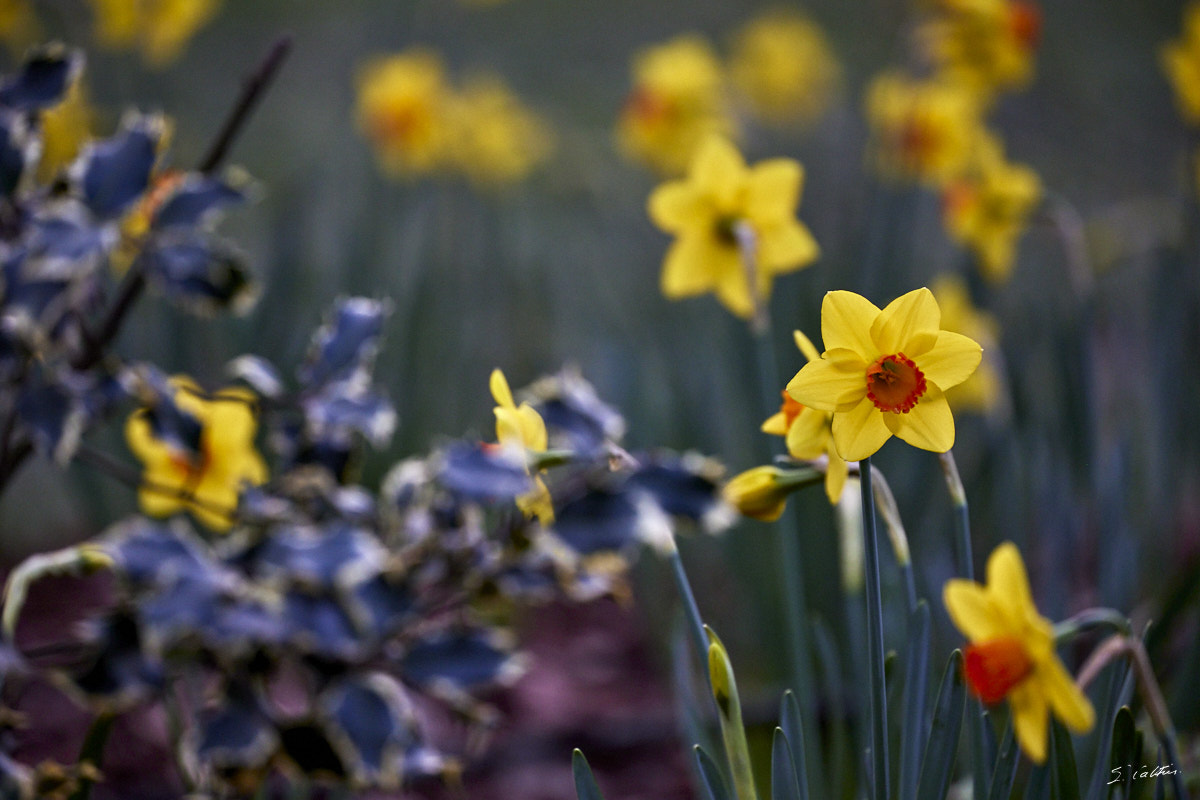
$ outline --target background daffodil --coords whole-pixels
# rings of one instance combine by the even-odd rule
[[[833,442],[831,427],[831,415],[827,412],[801,405],[784,390],[781,410],[763,422],[761,430],[766,433],[784,436],[788,452],[793,458],[810,461],[826,456],[825,489],[829,502],[836,504],[840,498],[848,476],[848,464],[838,454]],[[812,342],[801,332],[797,330],[793,333],[797,346],[809,362],[820,361],[820,356]]]
[[[495,368],[490,377],[490,391],[497,405],[495,409],[497,440],[502,447],[516,449],[528,469],[527,452],[545,452],[548,442],[548,436],[544,421],[538,412],[527,403],[515,404],[509,385],[501,370]],[[545,525],[555,520],[550,492],[539,475],[532,475],[535,487],[530,493],[517,499],[517,505],[527,515],[536,517]]]
[[[171,381],[176,390],[173,401],[179,410],[193,417],[201,427],[197,452],[191,452],[156,436],[152,408],[140,409],[130,416],[125,429],[127,443],[134,455],[145,464],[143,483],[139,490],[139,504],[143,512],[153,517],[165,517],[185,509],[209,529],[222,532],[230,528],[243,485],[260,485],[268,479],[267,466],[253,445],[257,426],[253,394],[243,389],[231,388],[206,396],[190,378],[178,377]]]
[[[914,446],[941,453],[953,447],[954,421],[943,391],[969,378],[981,361],[981,345],[965,336],[940,329],[940,310],[929,288],[920,288],[895,299],[882,311],[860,295],[843,290],[826,293],[822,306],[822,336],[826,349],[821,358],[804,366],[787,386],[787,393],[797,402],[832,414],[832,435],[838,454],[847,461],[859,461],[872,455],[894,434]]]
[[[662,292],[672,300],[712,291],[732,313],[750,319],[761,301],[769,297],[774,275],[800,269],[815,260],[820,250],[808,229],[794,217],[803,184],[803,167],[792,159],[776,158],[748,167],[734,145],[720,136],[707,139],[697,153],[686,179],[664,183],[653,192],[648,203],[649,216],[660,229],[677,236],[666,256],[661,281]],[[755,286],[750,287],[746,262],[739,237],[743,232],[752,238]]]
[[[1008,541],[996,548],[988,559],[986,587],[970,580],[956,579],[946,582],[943,593],[944,602],[953,622],[971,641],[964,654],[964,672],[969,687],[985,702],[991,704],[1007,698],[1012,712],[1014,732],[1023,751],[1034,761],[1041,764],[1046,759],[1048,721],[1050,711],[1078,734],[1089,731],[1094,723],[1094,709],[1055,654],[1053,625],[1039,614],[1033,602],[1023,562],[1017,547]]]

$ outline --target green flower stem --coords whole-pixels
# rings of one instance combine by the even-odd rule
[[[910,615],[916,610],[918,600],[907,537],[894,496],[883,474],[879,469],[872,466],[871,470],[876,508],[886,528],[896,561],[903,578]]]
[[[676,584],[683,604],[687,623],[688,637],[692,645],[698,663],[707,675],[708,653],[708,639],[695,597],[686,574],[678,549],[673,549],[668,557]]]
[[[964,487],[952,451],[947,451],[939,456],[949,494],[955,511],[956,551],[959,575],[969,580],[974,580],[974,574],[969,509]],[[991,766],[987,762],[986,748],[987,744],[988,727],[987,710],[975,699],[972,704],[978,713],[969,713],[972,718],[970,729],[972,752],[977,762],[973,770],[973,787],[976,800],[988,798]]]
[[[1103,608],[1090,608],[1080,612],[1070,618],[1059,623],[1054,626],[1054,635],[1056,642],[1061,642],[1085,631],[1100,627],[1111,627],[1118,633],[1127,636],[1132,636],[1132,626],[1130,620],[1123,614],[1113,609]]]
[[[875,509],[870,460],[869,456],[860,463],[864,535],[864,574],[866,587],[867,645],[870,688],[871,767],[870,784],[874,800],[885,800],[889,797],[886,689],[884,669],[883,622],[878,540],[875,519]]]

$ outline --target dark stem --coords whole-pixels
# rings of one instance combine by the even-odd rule
[[[871,685],[869,690],[870,708],[871,774],[872,797],[876,800],[887,800],[889,792],[887,719],[883,624],[878,538],[876,526],[870,457],[860,461],[860,467],[864,544],[864,568],[866,588],[868,653],[868,667]]]

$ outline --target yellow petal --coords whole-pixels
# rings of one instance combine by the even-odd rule
[[[493,370],[490,377],[489,384],[491,393],[497,405],[503,408],[515,408],[515,404],[507,381],[501,370],[497,368]]]
[[[876,348],[870,334],[871,327],[880,312],[876,306],[863,297],[852,292],[839,290],[827,292],[823,300],[821,314],[822,337],[826,350],[845,348],[852,350],[868,363],[875,360],[881,354]]]
[[[830,440],[827,449],[828,464],[825,481],[826,494],[831,504],[836,506],[839,502],[845,487],[848,475],[848,463],[837,454]]]
[[[521,430],[521,439],[527,449],[537,451],[545,451],[548,440],[547,430],[543,419],[535,409],[527,403],[522,403],[517,412]]]
[[[734,145],[723,136],[711,135],[704,139],[697,151],[689,172],[689,181],[702,193],[710,197],[721,212],[732,212],[736,199],[740,196],[746,175],[745,161]]]
[[[955,433],[953,417],[950,407],[942,392],[931,386],[909,413],[886,413],[882,414],[885,423],[890,432],[915,447],[940,453],[948,451],[954,445]]]
[[[791,159],[777,158],[758,163],[749,171],[745,212],[746,216],[756,224],[777,223],[792,219],[798,204],[803,180],[803,169],[799,163]]]
[[[883,420],[883,413],[878,410],[870,399],[864,396],[851,411],[834,414],[832,425],[833,439],[838,452],[846,461],[860,461],[874,454],[893,435]]]
[[[871,326],[871,337],[882,354],[893,354],[901,351],[910,358],[915,358],[931,349],[938,340],[941,316],[937,303],[931,291],[924,287],[905,294],[889,303],[878,315]]]
[[[729,256],[713,245],[710,236],[686,233],[672,244],[665,259],[661,282],[661,292],[670,300],[706,293],[714,288],[718,271]]]
[[[930,350],[914,360],[925,376],[927,380],[943,390],[956,386],[970,376],[978,366],[982,357],[982,348],[977,342],[963,335],[944,330],[939,332],[936,343]]]
[[[1046,756],[1048,725],[1048,708],[1045,698],[1032,681],[1026,680],[1013,688],[1009,695],[1009,700],[1015,735],[1022,749],[1031,760],[1039,764],[1044,763]]]
[[[705,208],[698,194],[691,185],[682,181],[673,181],[660,186],[651,195],[647,204],[648,214],[655,225],[667,232],[677,232],[689,226],[703,224],[705,216]]]
[[[770,273],[779,273],[801,268],[813,262],[819,255],[819,247],[809,230],[802,224],[793,219],[782,224],[763,229],[758,242],[757,258],[760,269]]]
[[[1038,665],[1037,671],[1032,678],[1038,682],[1054,714],[1069,728],[1077,733],[1086,733],[1095,725],[1095,714],[1091,703],[1058,659],[1056,657]]]
[[[781,411],[773,415],[765,421],[760,428],[761,432],[773,435],[784,436],[788,435],[788,427],[785,413]]]
[[[976,582],[963,579],[952,579],[947,581],[943,589],[943,602],[951,619],[957,628],[972,642],[986,641],[1000,636],[1011,635],[1012,631],[1006,626],[1004,617],[985,588]]]
[[[1027,623],[1040,620],[1032,595],[1025,568],[1018,548],[1010,540],[998,545],[989,557],[986,569],[988,590],[1008,620],[1010,625],[1025,627]]]
[[[811,362],[818,360],[821,356],[811,341],[805,334],[798,330],[794,330],[792,335],[797,346],[808,361]]]
[[[786,443],[789,454],[795,458],[809,460],[814,459],[823,454],[830,439],[830,433],[827,426],[828,413],[806,407],[799,413],[786,433]]]
[[[717,268],[715,292],[719,301],[733,314],[742,318],[749,318],[754,314],[755,299],[751,294],[743,264],[738,254],[731,251]],[[765,303],[770,293],[770,276],[760,272],[760,301]]]
[[[865,364],[853,360],[819,359],[806,364],[787,385],[786,390],[791,397],[805,406],[832,413],[850,402],[856,403],[866,396]]]
[[[142,512],[152,517],[161,518],[169,516],[182,510],[183,502],[174,491],[165,491],[157,487],[141,486],[138,491],[138,504]]]

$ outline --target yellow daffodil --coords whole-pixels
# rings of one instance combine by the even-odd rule
[[[828,459],[825,471],[825,490],[830,503],[837,504],[843,492],[848,474],[848,464],[838,454],[833,442],[831,428],[831,414],[800,404],[784,390],[781,410],[766,420],[760,428],[763,432],[784,437],[789,454],[795,459],[811,461],[824,456]],[[819,361],[820,356],[812,342],[801,332],[796,330],[794,336],[797,346],[809,362]]]
[[[800,404],[832,413],[832,435],[838,454],[847,461],[859,461],[875,453],[893,434],[919,448],[940,452],[948,451],[954,442],[954,421],[944,392],[969,377],[981,360],[981,345],[965,336],[940,329],[940,310],[929,288],[918,289],[899,297],[882,310],[859,295],[846,291],[831,291],[824,296],[821,317],[825,353],[802,368],[787,386],[787,393]]]
[[[27,0],[0,0],[0,38],[13,52],[18,52],[29,46],[38,36],[38,25],[31,3]]]
[[[962,81],[988,96],[1027,85],[1033,74],[1034,53],[1040,37],[1042,15],[1035,4],[1021,0],[949,0],[938,5],[937,11],[919,26],[916,36],[930,58],[944,74],[957,81]]]
[[[710,134],[735,135],[736,125],[727,105],[724,74],[719,61],[708,42],[697,35],[682,35],[668,42],[647,49],[638,54],[633,64],[633,86],[620,113],[617,128],[618,145],[626,156],[665,175],[679,175],[687,169],[697,148]]]
[[[1049,713],[1053,714],[1076,733],[1085,733],[1094,726],[1094,709],[1056,655],[1052,623],[1040,615],[1034,604],[1022,559],[1016,546],[1008,541],[995,549],[988,560],[986,586],[960,578],[947,581],[943,593],[944,603],[954,624],[971,641],[964,652],[964,671],[967,684],[984,703],[993,704],[1007,698],[1011,710],[1015,735],[1023,751],[1034,761],[1041,764],[1046,759]]]
[[[667,254],[660,283],[665,296],[673,300],[712,291],[733,314],[749,319],[770,294],[773,276],[803,268],[817,257],[819,248],[807,228],[794,217],[803,182],[803,167],[791,159],[771,159],[748,168],[738,150],[728,141],[716,136],[708,138],[696,155],[686,179],[668,182],[657,188],[648,200],[648,212],[655,225],[677,237]],[[756,284],[752,287],[748,279],[747,255],[751,256]]]
[[[139,48],[146,62],[154,66],[163,66],[178,57],[189,39],[215,16],[220,6],[220,0],[90,0],[95,17],[96,35],[101,45],[115,49]]]
[[[221,532],[230,528],[242,486],[263,484],[268,476],[266,464],[253,446],[257,425],[253,394],[240,388],[231,388],[206,396],[190,378],[176,376],[171,382],[175,390],[174,403],[201,425],[198,454],[192,454],[155,436],[150,409],[137,410],[127,421],[125,432],[129,448],[144,465],[144,479],[138,495],[141,509],[150,516],[163,517],[185,510],[210,529]]]
[[[500,78],[490,75],[481,75],[467,81],[455,98],[451,147],[455,164],[477,185],[494,187],[513,183],[520,180],[548,157],[553,143],[551,133],[545,122],[525,107]]]
[[[766,12],[746,24],[737,34],[731,51],[729,72],[732,82],[754,111],[766,121],[776,124],[795,123],[806,126],[820,118],[829,107],[840,81],[840,67],[821,29],[806,17],[792,10],[780,8]]]
[[[724,499],[745,516],[767,522],[778,520],[785,508],[787,499],[792,490],[780,481],[783,471],[773,466],[759,466],[738,474],[724,486],[722,491]]]
[[[38,181],[43,184],[49,184],[57,174],[71,163],[91,136],[94,112],[89,102],[81,80],[77,78],[71,84],[61,102],[44,112],[41,117],[42,137],[42,150],[36,173]]]
[[[528,468],[527,454],[544,452],[548,444],[548,436],[544,421],[536,410],[527,403],[515,404],[509,385],[501,370],[495,368],[490,377],[490,391],[495,401],[496,433],[500,447],[515,449]],[[531,492],[517,500],[517,505],[526,515],[535,517],[544,524],[553,523],[554,517],[551,495],[541,477],[535,474],[533,478],[535,487]]]
[[[422,48],[414,48],[402,53],[372,60],[361,69],[357,77],[357,116],[359,127],[375,148],[377,158],[385,171],[396,177],[425,175],[443,166],[450,132],[449,111],[450,93],[441,59],[436,53]]]
[[[1004,381],[997,357],[999,336],[998,324],[992,315],[978,309],[972,304],[965,283],[956,276],[945,275],[938,278],[931,288],[941,312],[941,326],[945,330],[961,334],[978,342],[983,348],[983,357],[976,371],[962,383],[945,392],[953,410],[973,411],[990,416],[998,414],[1007,408]]]
[[[981,108],[979,96],[961,83],[936,79],[916,80],[894,72],[886,72],[873,80],[867,91],[866,111],[871,131],[871,155],[875,167],[885,178],[901,181],[915,181],[939,187],[959,175],[965,167],[981,130]]]
[[[1041,200],[1042,192],[1040,180],[1031,168],[1006,161],[1000,143],[992,137],[982,136],[966,172],[945,186],[943,193],[944,220],[949,234],[974,254],[983,273],[990,280],[1000,282],[1008,279],[1012,272],[1017,242],[1027,226],[1029,217]]]
[[[1160,61],[1174,89],[1177,107],[1186,122],[1193,125],[1200,125],[1200,2],[1192,2],[1184,9],[1183,32],[1181,38],[1167,44],[1160,50]]]

